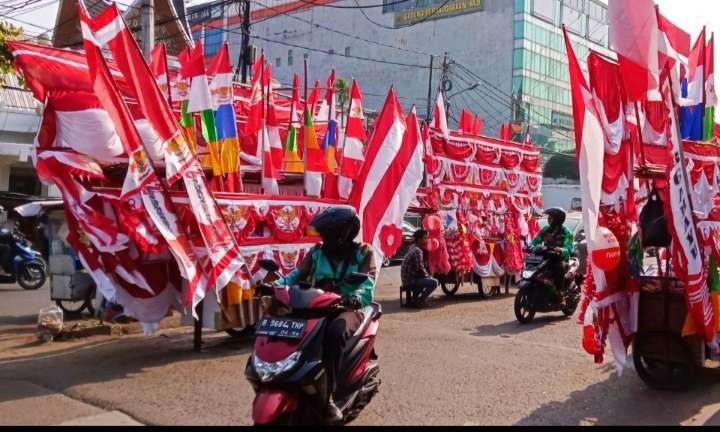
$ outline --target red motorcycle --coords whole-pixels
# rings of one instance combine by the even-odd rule
[[[264,314],[256,328],[256,338],[252,355],[248,361],[245,374],[256,394],[253,404],[253,420],[256,425],[311,425],[328,423],[329,380],[323,353],[325,328],[330,321],[345,310],[341,296],[326,289],[338,282],[325,280],[317,282],[315,287],[303,282],[295,286],[260,285]],[[375,303],[361,310],[364,316],[362,324],[347,345],[341,370],[342,379],[337,384],[334,400],[343,413],[343,420],[338,424],[346,424],[354,420],[377,392],[380,382],[378,365],[374,347],[382,311],[380,305]],[[260,264],[263,269],[280,277],[278,264],[270,260],[262,260]],[[352,273],[344,280],[351,284],[359,284],[368,279],[366,274]]]

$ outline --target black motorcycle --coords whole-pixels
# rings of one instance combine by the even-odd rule
[[[530,323],[538,312],[543,313],[561,312],[567,316],[573,315],[580,301],[582,281],[583,277],[579,271],[579,261],[576,256],[571,257],[566,269],[563,288],[554,286],[554,279],[551,266],[552,260],[558,260],[562,259],[557,252],[550,250],[544,246],[537,246],[529,249],[525,262],[522,281],[518,284],[519,290],[515,298],[514,309],[517,320],[523,324]],[[558,293],[561,289],[565,297],[565,306],[562,307]]]

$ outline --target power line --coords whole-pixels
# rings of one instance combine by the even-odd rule
[[[358,5],[356,6],[351,6],[331,4],[318,4],[311,0],[300,0],[301,2],[309,5],[322,7],[342,9],[367,9],[383,7],[392,6],[398,4],[406,3],[412,0],[398,0],[393,2],[376,4],[363,6]]]
[[[370,18],[361,7],[359,10],[365,19],[376,26],[387,29],[393,30],[397,30],[401,28],[406,28],[421,24],[427,21],[437,14],[440,10],[448,4],[452,0],[446,0],[445,2],[434,10],[429,15],[424,18],[409,25],[398,28],[379,23]],[[360,6],[358,0],[353,0],[358,7]]]

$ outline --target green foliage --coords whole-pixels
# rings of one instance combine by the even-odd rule
[[[23,33],[23,29],[6,22],[0,21],[0,81],[2,83],[4,75],[14,73],[13,58],[7,45],[6,46],[6,41],[20,38]]]
[[[571,155],[555,155],[549,159],[544,168],[544,177],[549,178],[563,178],[573,180],[579,180],[579,170],[575,158]]]
[[[336,80],[336,86],[338,97],[338,101],[343,108],[347,103],[349,95],[349,87],[347,82],[344,78],[338,77]]]

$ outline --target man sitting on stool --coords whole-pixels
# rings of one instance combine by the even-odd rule
[[[429,240],[429,233],[423,229],[419,229],[413,235],[415,243],[410,248],[403,260],[401,271],[402,284],[406,290],[410,292],[409,304],[419,307],[425,305],[427,299],[438,286],[438,281],[431,277],[427,269],[425,254]]]

